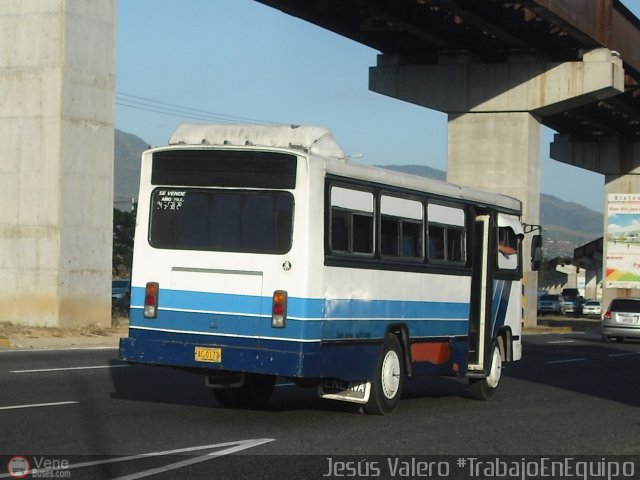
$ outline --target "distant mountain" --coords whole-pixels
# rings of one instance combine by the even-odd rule
[[[141,155],[143,151],[149,148],[148,144],[138,137],[134,135],[126,133],[116,129],[114,141],[114,167],[115,171],[114,188],[114,207],[120,210],[130,210],[132,199],[137,201],[140,173],[140,165]]]
[[[545,240],[545,257],[549,259],[560,256],[572,257],[575,248],[600,237],[603,233],[603,215],[576,203],[564,201],[554,196],[546,194],[541,194],[541,219]],[[115,207],[121,210],[126,210],[130,208],[132,198],[137,199],[140,170],[140,160],[142,152],[148,148],[148,144],[137,136],[115,130],[115,178],[114,199]],[[445,180],[446,176],[445,172],[427,166],[413,165],[386,165],[384,168],[441,180]]]

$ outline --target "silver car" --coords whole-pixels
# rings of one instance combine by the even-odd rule
[[[615,340],[621,342],[626,338],[640,338],[640,298],[614,298],[603,317],[602,330],[602,336],[605,341]]]

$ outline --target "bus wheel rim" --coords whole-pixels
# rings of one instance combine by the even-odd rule
[[[494,348],[492,358],[492,363],[490,373],[486,380],[489,387],[493,388],[497,387],[501,376],[502,364],[501,360],[501,356],[498,348]]]
[[[381,383],[382,391],[385,397],[390,400],[396,396],[398,392],[400,381],[400,361],[396,351],[391,350],[386,353],[382,363],[381,374]]]

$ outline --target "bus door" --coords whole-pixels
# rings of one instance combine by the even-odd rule
[[[495,244],[493,237],[492,220],[490,215],[486,214],[477,215],[474,222],[472,255],[473,261],[473,269],[471,286],[469,328],[468,333],[469,349],[467,367],[469,373],[481,373],[491,366],[485,364],[488,358],[491,341],[491,303],[493,283],[493,275],[492,260],[494,253],[490,247]]]

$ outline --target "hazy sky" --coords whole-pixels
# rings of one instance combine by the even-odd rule
[[[374,165],[397,164],[416,164],[446,170],[446,115],[368,91],[368,69],[376,64],[377,51],[250,0],[118,0],[116,128],[136,135],[152,145],[164,145],[175,128],[184,121],[211,123],[271,123],[317,125],[329,128],[346,153],[358,157],[356,161]],[[599,212],[603,211],[604,176],[549,160],[549,143],[554,132],[543,127],[541,192],[584,205]],[[623,0],[636,15],[640,14],[640,0]]]

